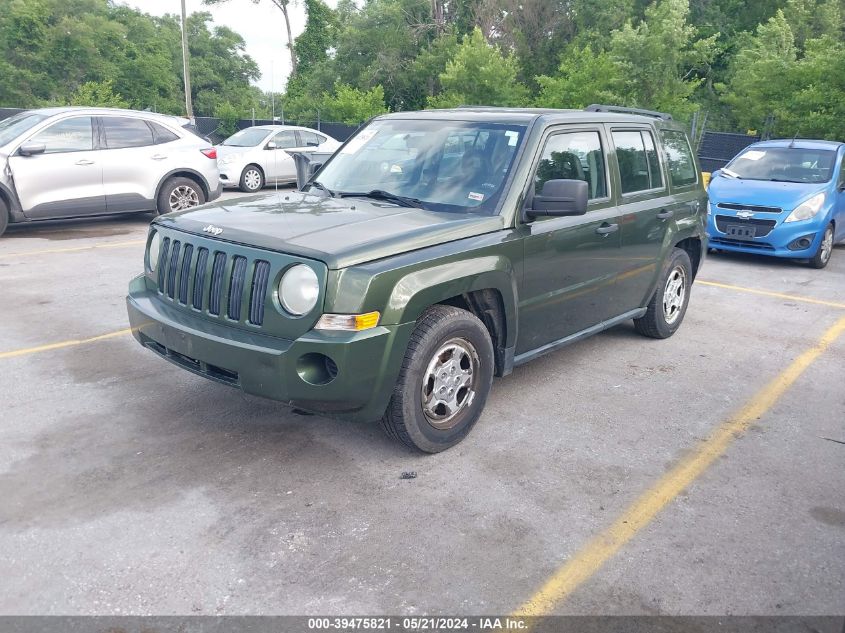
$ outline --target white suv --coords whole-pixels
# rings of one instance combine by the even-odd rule
[[[215,148],[193,132],[188,119],[146,112],[101,108],[71,108],[65,107],[24,111],[0,122],[0,162],[4,168],[0,177],[0,235],[8,224],[33,220],[91,216],[117,213],[154,211],[160,214],[192,207],[219,197],[221,190]]]

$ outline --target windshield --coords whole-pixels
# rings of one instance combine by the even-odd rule
[[[0,122],[0,146],[8,144],[21,134],[47,118],[47,115],[31,112],[22,112],[6,119]]]
[[[753,180],[805,183],[823,183],[829,181],[832,176],[836,153],[830,150],[774,147],[760,147],[748,149],[733,160],[726,169],[729,176]]]
[[[319,183],[314,186],[339,196],[375,194],[382,199],[400,197],[413,202],[413,206],[433,211],[490,214],[494,213],[504,185],[525,134],[525,126],[461,121],[388,119],[374,122],[361,131],[330,159],[318,176]]]
[[[264,129],[249,128],[244,130],[240,131],[223,141],[222,145],[226,146],[243,147],[254,147],[258,145],[269,135],[271,131]]]

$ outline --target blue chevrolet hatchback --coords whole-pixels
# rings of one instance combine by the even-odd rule
[[[845,239],[845,144],[836,142],[801,140],[781,140],[756,143],[746,148],[725,167],[714,172],[708,191],[710,199],[707,229],[711,248],[729,251],[755,253],[787,258],[808,259],[812,267],[823,268],[828,264],[835,242]]]

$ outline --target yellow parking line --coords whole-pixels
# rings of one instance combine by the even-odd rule
[[[122,242],[113,242],[84,246],[63,248],[39,250],[35,251],[11,253],[0,253],[0,258],[7,258],[46,254],[75,252],[96,249],[118,248],[145,244],[146,240],[134,240]]]
[[[47,351],[75,346],[86,344],[125,335],[132,332],[131,328],[125,329],[93,337],[85,339],[70,340],[39,346],[15,350],[4,352],[0,352],[0,359],[16,357]]]
[[[739,437],[768,411],[813,362],[845,332],[845,317],[838,320],[814,345],[799,356],[782,372],[747,402],[745,406],[732,417],[723,423],[686,458],[679,463],[636,500],[613,524],[588,543],[550,577],[539,590],[515,612],[515,616],[537,616],[550,614],[557,605],[594,574],[614,555],[639,532],[644,528],[680,493],[697,479]]]
[[[767,296],[795,301],[845,309],[845,303],[834,302],[787,294],[768,291],[734,285],[711,281],[697,280],[696,283],[708,286]]]

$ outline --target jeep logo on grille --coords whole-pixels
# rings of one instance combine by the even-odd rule
[[[216,236],[221,234],[224,230],[220,228],[212,225],[208,225],[202,229],[203,231],[204,232],[209,233]]]
[[[742,210],[744,211],[740,211],[736,214],[738,218],[744,219],[748,219],[752,218],[755,214],[751,211],[749,210]]]

